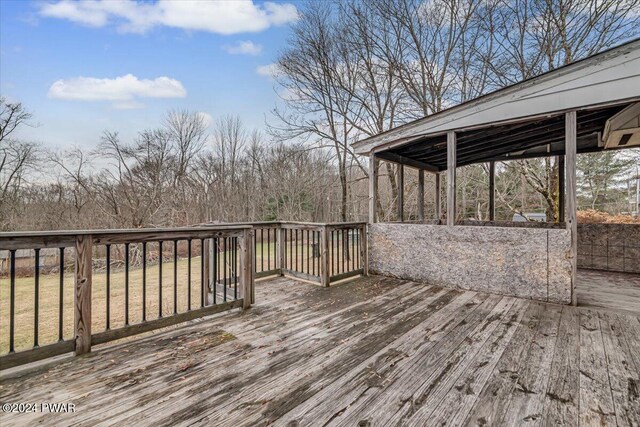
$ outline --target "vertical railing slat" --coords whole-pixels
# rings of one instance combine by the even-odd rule
[[[107,244],[105,247],[106,253],[106,273],[105,271],[106,277],[105,276],[106,284],[106,302],[105,306],[106,316],[106,330],[110,330],[110,288],[111,276],[110,272],[111,266],[111,245]]]
[[[213,283],[210,285],[213,289],[213,303],[216,304],[218,303],[217,299],[218,287],[218,277],[220,277],[220,263],[218,257],[220,252],[218,249],[219,245],[217,236],[215,239],[212,239],[212,244],[213,248],[210,249],[213,251]]]
[[[162,266],[163,262],[163,242],[161,239],[158,243],[158,262],[159,260],[158,268],[159,272],[158,293],[158,308],[159,318],[162,318],[162,314],[163,310],[162,309],[163,299],[162,295],[163,279],[163,270]]]
[[[191,274],[192,274],[191,270],[192,266],[191,267],[192,247],[192,239],[188,239],[187,242],[188,245],[187,250],[187,310],[190,311],[191,309]]]
[[[15,318],[15,297],[16,261],[16,250],[11,250],[10,253],[10,326],[9,331],[10,335],[9,338],[9,352],[12,353],[15,351],[14,344]]]
[[[125,326],[129,326],[129,263],[130,247],[130,243],[126,242],[125,245]]]
[[[33,345],[35,349],[39,346],[38,342],[39,328],[39,289],[40,267],[40,249],[36,247],[35,251],[34,268],[34,345]]]
[[[227,303],[227,285],[228,287],[227,278],[228,267],[227,262],[228,240],[226,236],[223,240],[224,247],[223,260],[223,301]]]
[[[178,283],[178,239],[174,240],[173,255],[174,268],[173,281],[173,311],[176,315],[178,311],[178,306],[177,301],[178,295],[177,291]]]
[[[200,279],[201,283],[200,298],[200,304],[201,308],[205,306],[206,287],[205,272],[205,260],[207,256],[205,249],[205,239],[200,239],[201,260]]]
[[[63,326],[64,304],[64,253],[65,247],[60,247],[59,266],[59,308],[58,331],[58,340],[63,342]]]
[[[146,274],[147,252],[147,242],[143,242],[142,247],[142,322],[146,321],[146,284],[147,286],[146,279]]]

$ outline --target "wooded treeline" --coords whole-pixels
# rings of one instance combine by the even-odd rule
[[[210,127],[201,114],[170,110],[155,129],[142,130],[134,141],[123,141],[115,129],[105,130],[96,149],[69,148],[55,152],[16,137],[16,130],[34,120],[27,107],[2,99],[0,127],[0,229],[7,230],[164,226],[193,224],[208,221],[238,221],[282,219],[312,221],[365,220],[367,205],[367,159],[353,155],[351,143],[595,53],[638,35],[640,0],[462,0],[349,0],[300,4],[300,19],[294,24],[289,41],[272,68],[280,100],[268,119],[266,131],[248,130],[237,116],[220,117]],[[557,216],[557,159],[515,161],[497,165],[497,219],[509,219],[516,212],[543,211],[550,220]],[[622,181],[640,162],[637,149],[621,153],[579,156],[581,195],[580,205],[617,213],[629,211],[626,184]],[[460,218],[487,219],[488,205],[487,165],[471,165],[459,170],[458,201]],[[395,165],[382,162],[379,211],[382,219],[394,219]],[[415,214],[417,172],[407,170],[405,197],[407,220]],[[433,177],[427,173],[426,214],[433,213]]]

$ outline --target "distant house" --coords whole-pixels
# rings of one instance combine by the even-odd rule
[[[522,214],[514,214],[512,220],[514,222],[525,222],[532,221],[541,222],[545,222],[547,221],[547,217],[545,213],[524,213]]]
[[[16,271],[23,271],[28,269],[32,270],[34,267],[34,259],[35,255],[33,249],[17,249],[15,255]],[[59,249],[55,248],[44,248],[40,250],[39,261],[40,269],[55,266],[58,264],[59,256]],[[9,274],[10,260],[10,251],[0,251],[0,275],[5,275]]]

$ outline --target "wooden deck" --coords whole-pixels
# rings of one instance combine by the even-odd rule
[[[627,426],[640,424],[640,318],[611,312],[539,303],[515,298],[452,290],[388,278],[370,277],[327,289],[289,279],[266,280],[257,285],[257,306],[245,312],[234,312],[137,340],[111,346],[34,373],[1,379],[0,402],[74,402],[77,412],[65,414],[0,414],[2,426],[23,425],[205,425],[209,426],[304,425],[368,426],[373,425],[610,425]]]
[[[580,306],[601,308],[609,310],[624,312],[634,315],[640,315],[640,274],[623,273],[582,269],[578,269],[577,282],[578,303]]]

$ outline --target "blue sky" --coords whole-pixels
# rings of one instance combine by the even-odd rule
[[[238,114],[249,127],[263,128],[265,119],[277,101],[273,80],[268,74],[268,65],[274,62],[280,49],[285,45],[290,26],[296,19],[296,5],[292,2],[227,1],[218,3],[157,1],[145,2],[110,0],[92,0],[82,3],[67,0],[47,2],[0,0],[0,93],[12,101],[21,101],[33,114],[38,126],[23,131],[20,137],[42,142],[50,147],[79,146],[88,148],[95,147],[103,130],[120,131],[123,138],[133,138],[137,131],[156,126],[167,110],[177,108],[206,113],[214,119],[226,114]]]

